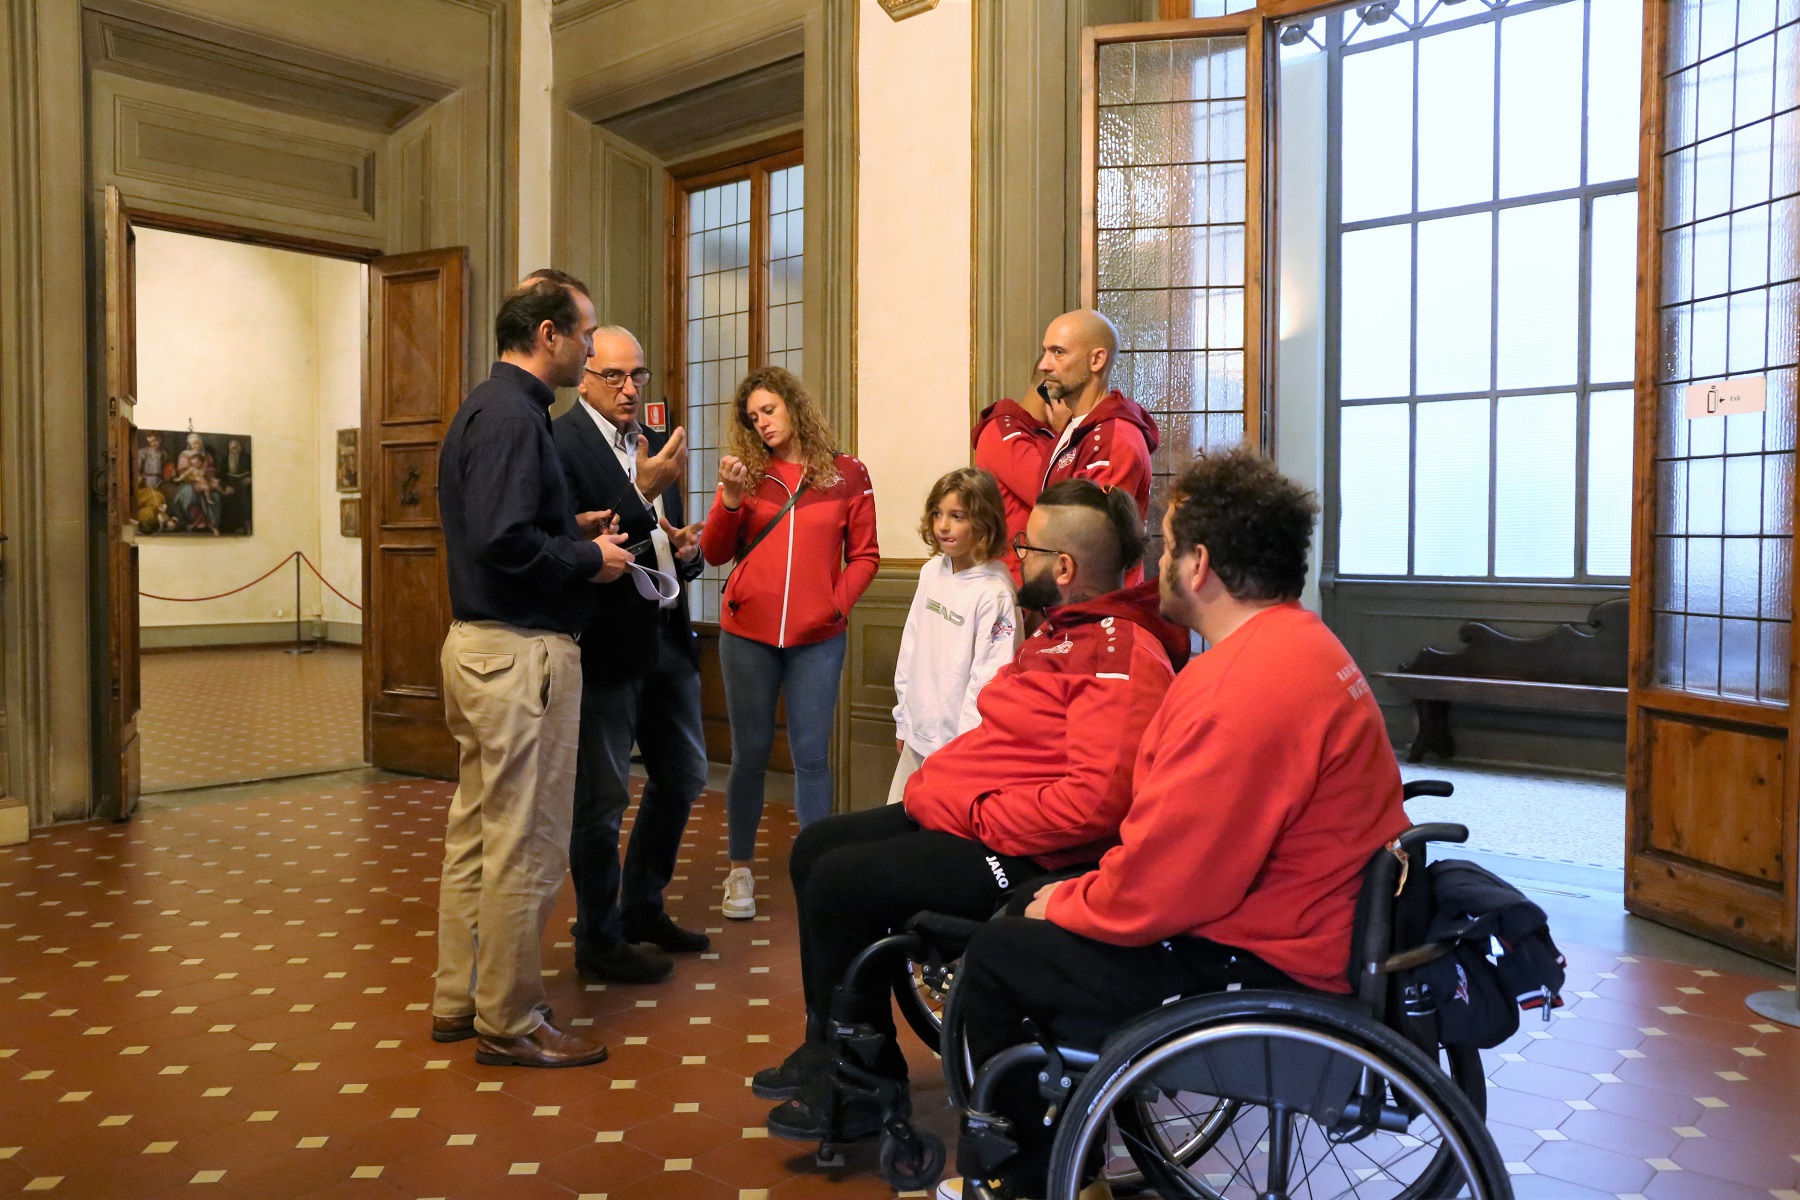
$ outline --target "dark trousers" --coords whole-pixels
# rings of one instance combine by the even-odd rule
[[[803,982],[811,1036],[829,1012],[833,991],[858,953],[878,939],[900,928],[915,913],[927,910],[982,920],[993,914],[1010,890],[1020,888],[1046,873],[1030,858],[996,854],[980,843],[954,835],[922,830],[898,804],[827,817],[800,831],[790,856],[790,874],[798,907]],[[887,1035],[876,1069],[895,1078],[906,1078],[905,1061],[897,1045],[886,979],[875,982],[855,1017]]]
[[[1143,947],[1116,946],[1069,932],[1048,921],[1008,915],[990,921],[972,938],[958,970],[955,986],[972,1060],[979,1065],[1004,1048],[1028,1041],[1022,1022],[1028,1018],[1056,1044],[1095,1049],[1120,1025],[1176,996],[1224,991],[1234,984],[1247,988],[1298,987],[1288,976],[1252,954],[1200,938],[1180,937]],[[996,1091],[995,1107],[1013,1121],[1012,1137],[1020,1146],[1020,1155],[1006,1166],[1006,1177],[1020,1194],[1043,1195],[1055,1128],[1043,1125],[1047,1104],[1037,1090],[1035,1071],[1015,1070]]]
[[[576,899],[575,943],[577,958],[611,948],[621,940],[623,927],[652,921],[663,912],[663,893],[672,875],[691,807],[707,782],[698,668],[663,620],[654,664],[643,678],[619,684],[587,683],[583,689],[569,858]],[[647,778],[622,868],[618,849],[623,816],[629,805],[630,756],[634,740],[641,752]]]

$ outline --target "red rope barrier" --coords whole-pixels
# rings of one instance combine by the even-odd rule
[[[169,597],[140,591],[139,595],[143,597],[174,602],[200,602],[222,598],[244,591],[270,577],[289,563],[300,551],[294,551],[285,557],[272,568],[256,579],[231,590],[214,595],[199,597]]]
[[[362,606],[346,596],[327,580],[319,570],[302,551],[296,551],[300,558],[319,580],[322,584],[341,600],[358,611],[363,611]]]
[[[296,557],[304,563],[327,589],[359,612],[363,611],[362,606],[351,600],[327,580],[319,570],[302,551],[295,550],[258,578],[236,588],[213,595],[198,597],[170,597],[142,591],[137,593],[142,597],[172,602],[202,602],[226,597],[247,590],[278,572]]]

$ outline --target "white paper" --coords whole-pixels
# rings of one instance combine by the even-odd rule
[[[1766,405],[1766,376],[1757,375],[1730,379],[1709,381],[1691,384],[1686,391],[1686,414],[1689,419],[1764,412]]]

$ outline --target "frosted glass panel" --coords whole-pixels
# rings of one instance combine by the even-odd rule
[[[1407,573],[1409,424],[1409,405],[1403,404],[1348,407],[1341,412],[1339,474],[1339,572],[1355,575],[1402,575]]]
[[[1413,97],[1412,47],[1405,42],[1345,58],[1343,65],[1342,176],[1342,220],[1352,221],[1407,212],[1412,208],[1412,156],[1410,143]]]
[[[1409,349],[1411,313],[1411,256],[1409,227],[1403,225],[1346,233],[1341,243],[1340,391],[1344,399],[1404,396],[1410,391]]]
[[[1495,517],[1495,575],[1505,577],[1551,578],[1568,576],[1573,573],[1576,458],[1575,397],[1571,394],[1512,398],[1499,399],[1496,416]]]
[[[1589,401],[1586,560],[1587,573],[1600,576],[1625,576],[1630,574],[1633,425],[1633,394],[1630,390],[1593,393]]]
[[[1624,193],[1594,199],[1591,238],[1589,380],[1596,382],[1628,381],[1634,378],[1636,294],[1636,237],[1637,195]]]
[[[1589,6],[1587,182],[1596,183],[1634,178],[1638,175],[1642,22],[1642,0],[1601,0]]]
[[[1417,441],[1414,462],[1416,484],[1414,518],[1415,531],[1414,574],[1432,576],[1467,576],[1488,574],[1489,401],[1478,399],[1418,404],[1417,409]]]
[[[1495,24],[1486,24],[1425,39],[1419,45],[1418,208],[1423,211],[1493,199],[1493,131]]]
[[[1505,389],[1574,384],[1576,367],[1580,205],[1576,199],[1503,210],[1499,217],[1499,254],[1497,387]]]
[[[1460,217],[1421,222],[1418,227],[1418,263],[1417,394],[1424,395],[1487,389],[1491,378],[1491,281],[1493,214],[1483,212]]]
[[[1576,187],[1581,181],[1581,126],[1571,115],[1581,112],[1582,57],[1584,4],[1566,3],[1544,9],[1522,12],[1501,22],[1500,139],[1500,196],[1518,196]]]

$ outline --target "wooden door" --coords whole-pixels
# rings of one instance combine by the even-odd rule
[[[366,591],[364,670],[366,756],[371,764],[385,769],[449,779],[456,775],[457,748],[447,729],[438,656],[451,619],[444,540],[437,504],[438,447],[466,391],[468,255],[464,246],[381,258],[370,264],[369,375],[362,426],[362,519]]]
[[[1800,329],[1800,216],[1795,210],[1800,139],[1792,119],[1800,89],[1781,63],[1792,56],[1795,24],[1776,29],[1775,8],[1748,0],[1674,0],[1645,5],[1634,514],[1628,771],[1627,908],[1778,963],[1794,956],[1797,762],[1794,747],[1792,615],[1797,333]],[[1720,382],[1722,396],[1754,390],[1741,380],[1757,380],[1766,391],[1766,411],[1726,413],[1715,403],[1689,408],[1689,388]]]
[[[104,265],[103,297],[105,400],[104,448],[96,488],[105,503],[105,550],[107,574],[107,678],[104,685],[105,720],[101,731],[100,812],[121,820],[135,813],[140,794],[140,745],[137,724],[140,707],[139,666],[138,549],[132,516],[135,438],[135,239],[118,190],[110,185],[105,190],[103,243]]]

